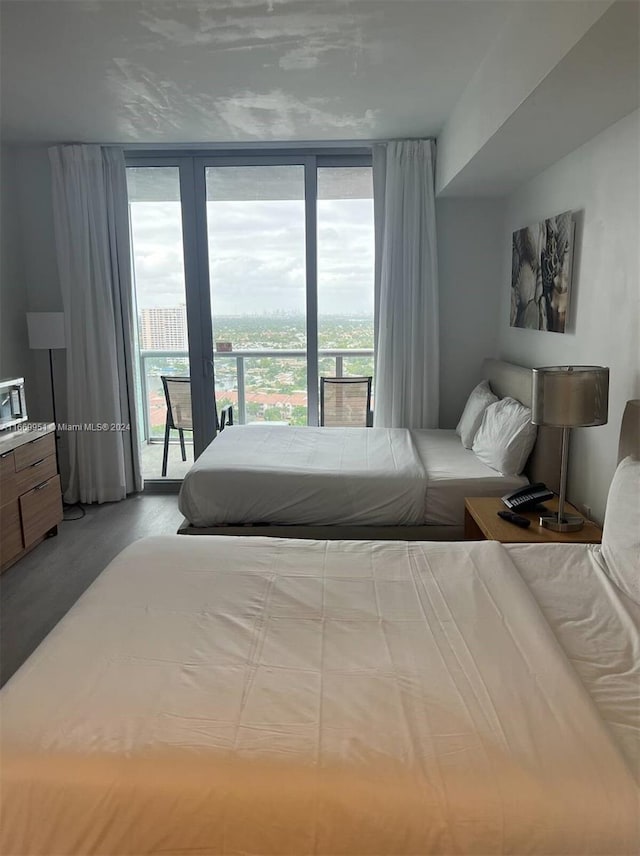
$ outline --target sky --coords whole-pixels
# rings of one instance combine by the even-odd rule
[[[304,314],[305,294],[304,202],[292,200],[229,201],[207,202],[212,308],[214,315],[264,314],[282,311],[297,314]],[[372,315],[374,254],[373,239],[373,199],[318,199],[318,292],[319,314]],[[180,205],[177,201],[134,201],[130,205],[138,308],[175,306],[185,303]]]

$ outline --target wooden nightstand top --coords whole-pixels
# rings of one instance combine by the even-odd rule
[[[516,511],[519,515],[527,517],[532,521],[530,527],[523,529],[498,517],[496,512],[507,509],[499,498],[485,497],[465,498],[465,540],[494,540],[504,543],[601,543],[602,529],[591,521],[585,519],[585,525],[579,531],[564,533],[556,532],[538,525],[540,513]],[[551,500],[545,501],[544,505],[551,513],[557,512],[558,502],[556,496]],[[578,510],[566,502],[565,509],[568,514],[579,514]]]

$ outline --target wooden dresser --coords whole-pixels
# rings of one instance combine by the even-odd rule
[[[0,433],[0,572],[4,571],[49,535],[57,533],[57,524],[61,522],[63,513],[60,479],[58,472],[56,448],[53,424],[46,424],[24,430],[7,430]]]

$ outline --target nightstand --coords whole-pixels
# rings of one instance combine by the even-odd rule
[[[527,512],[517,511],[518,514],[531,519],[531,526],[525,529],[510,523],[497,516],[497,512],[506,508],[500,498],[478,497],[465,499],[464,540],[494,540],[504,543],[601,543],[602,529],[591,521],[585,519],[584,527],[576,532],[561,533],[539,526],[539,512]],[[544,506],[552,513],[557,513],[558,503],[556,496],[552,499],[544,502]],[[579,514],[580,512],[568,503],[564,503],[567,514]]]

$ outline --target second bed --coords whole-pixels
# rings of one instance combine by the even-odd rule
[[[559,432],[555,429],[541,429],[522,475],[504,475],[486,465],[469,449],[465,448],[454,430],[299,428],[263,425],[234,427],[222,433],[203,453],[184,479],[178,504],[186,520],[179,531],[184,534],[273,535],[283,537],[419,539],[424,540],[454,540],[462,537],[465,496],[500,496],[531,481],[544,482],[553,489],[559,472]],[[485,360],[483,374],[498,398],[511,397],[529,407],[531,403],[531,370],[497,360]]]

